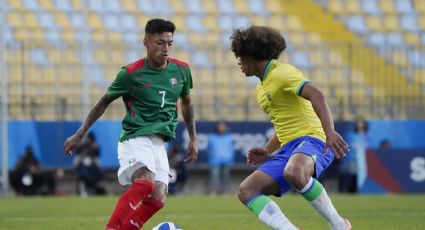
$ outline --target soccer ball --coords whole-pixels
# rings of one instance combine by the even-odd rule
[[[178,225],[174,223],[170,222],[162,222],[155,226],[152,230],[182,230],[182,228]]]

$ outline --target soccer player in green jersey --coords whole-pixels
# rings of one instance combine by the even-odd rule
[[[240,185],[238,196],[241,202],[247,206],[260,220],[273,229],[298,229],[285,216],[276,203],[268,197],[271,195],[280,196],[294,187],[328,222],[331,229],[340,230],[352,229],[347,219],[341,217],[334,207],[324,188],[317,179],[321,172],[327,168],[335,157],[339,158],[344,157],[349,148],[341,136],[335,131],[329,107],[321,91],[306,79],[298,69],[288,64],[280,63],[277,59],[286,47],[286,42],[281,34],[275,30],[267,27],[252,26],[244,30],[236,29],[231,36],[231,49],[237,58],[242,71],[247,76],[256,76],[260,80],[257,86],[257,101],[260,106],[268,115],[275,129],[275,134],[264,147],[254,148],[248,151],[247,161],[248,165],[254,165],[267,159],[274,152],[278,150],[277,154],[248,176]]]
[[[131,184],[128,190],[120,197],[106,226],[107,230],[119,230],[140,229],[147,220],[164,206],[169,178],[169,166],[164,143],[175,138],[175,131],[177,124],[177,100],[181,98],[181,110],[188,132],[190,141],[188,145],[186,162],[196,162],[198,154],[194,115],[194,110],[191,102],[190,91],[192,87],[192,76],[188,65],[184,62],[169,57],[172,44],[175,26],[172,22],[161,19],[151,19],[146,25],[143,43],[147,50],[147,56],[129,65],[123,67],[109,87],[106,94],[97,102],[82,125],[76,133],[65,141],[64,147],[66,155],[71,155],[73,150],[80,145],[84,135],[95,121],[102,115],[109,104],[117,98],[122,97],[126,108],[126,114],[122,122],[122,130],[118,145],[118,158],[120,166],[118,173],[118,179],[121,184]]]

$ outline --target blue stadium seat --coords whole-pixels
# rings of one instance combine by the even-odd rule
[[[123,12],[121,5],[119,0],[106,0],[104,3],[104,8],[106,12],[111,12],[116,13]]]
[[[91,1],[86,1],[86,6],[88,10],[93,11],[99,13],[104,12],[104,2],[101,0],[89,0]]]
[[[23,4],[25,7],[26,8],[30,10],[36,10],[40,9],[40,8],[36,0],[23,0]]]
[[[190,42],[188,37],[188,33],[179,32],[175,32],[173,39],[175,46],[179,47],[179,49],[187,50],[191,48],[192,48],[192,44]]]
[[[290,57],[290,62],[294,64],[294,66],[298,67],[299,68],[310,68],[313,66],[311,62],[307,53],[308,52],[297,50],[295,52],[293,51],[291,52]]]
[[[368,30],[366,26],[364,17],[357,15],[353,16],[350,16],[346,18],[347,22],[347,27],[351,30],[359,34],[364,34],[369,31]]]
[[[223,16],[218,17],[218,24],[221,29],[225,31],[231,31],[233,29],[233,25],[234,19],[233,20],[232,16],[227,15],[223,15]]]
[[[408,55],[409,63],[416,67],[425,68],[425,53],[424,51],[414,50],[410,50],[409,52],[408,50]]]
[[[205,13],[204,10],[205,10],[203,6],[202,5],[203,0],[185,0],[185,9],[186,9],[188,14],[193,15],[201,14],[201,15]]]
[[[29,54],[30,59],[36,64],[42,66],[48,65],[51,64],[48,58],[47,54],[45,50],[40,48],[32,48],[34,49],[30,49]]]
[[[45,35],[47,41],[51,44],[55,44],[59,46],[62,44],[60,31],[57,29],[48,29],[50,30],[46,30]]]
[[[379,32],[374,32],[370,34],[367,39],[367,43],[374,46],[379,46],[383,44],[385,44],[385,35],[383,33]]]
[[[77,12],[70,14],[70,21],[71,25],[75,28],[83,28],[83,27],[85,24],[86,23],[84,19],[83,14],[82,12]]]
[[[135,33],[130,33],[132,32],[128,33],[124,32],[123,35],[123,41],[128,44],[133,44],[139,42],[141,42],[141,38],[139,34]]]
[[[398,0],[394,0],[395,8],[401,13],[405,13],[410,14],[415,13],[415,10],[413,9],[412,2],[409,0],[401,0],[403,1]]]
[[[54,0],[54,4],[58,11],[59,10],[64,11],[68,11],[72,8],[70,3],[69,0]]]
[[[189,15],[185,17],[185,22],[186,20],[187,26],[188,28],[199,33],[203,33],[206,32],[206,28],[205,27],[202,23],[203,16],[193,15]]]
[[[377,0],[361,0],[361,4],[363,9],[366,13],[374,15],[378,15],[382,13],[378,5],[378,4]]]
[[[89,69],[88,70],[87,76],[89,76],[89,80],[94,83],[98,85],[107,85],[108,83],[106,76],[105,78],[104,68],[103,68],[99,65],[95,64],[97,65],[91,65]]]
[[[257,15],[264,16],[268,16],[270,14],[266,9],[266,5],[264,1],[265,0],[248,0],[248,6],[251,12],[252,12]]]
[[[417,22],[417,16],[414,14],[404,14],[400,16],[400,25],[405,31],[412,32],[419,32],[419,28]]]
[[[151,1],[145,1],[147,2],[140,1],[136,1],[136,4],[137,10],[141,10],[144,13],[150,15],[154,13],[155,11],[156,13],[156,11],[155,7],[151,4],[153,2]]]
[[[397,47],[404,46],[406,45],[403,39],[403,37],[401,33],[397,32],[391,32],[386,34],[386,43],[391,46],[395,46]]]
[[[220,13],[230,14],[234,13],[234,10],[233,1],[225,0],[217,0],[217,4],[218,10]]]
[[[53,15],[47,12],[42,12],[44,13],[38,13],[38,19],[40,23],[40,24],[43,28],[56,29],[58,28],[56,22],[56,21],[53,16]]]
[[[137,25],[136,19],[133,15],[129,14],[128,14],[123,13],[119,15],[117,16],[121,19],[120,26],[123,28],[121,29],[136,30],[140,29]]]
[[[211,60],[209,60],[208,55],[209,54],[204,51],[196,50],[193,52],[191,52],[191,60],[186,60],[189,62],[194,65],[195,65],[199,66],[203,68],[208,67],[210,67],[212,64]]]
[[[116,14],[104,13],[102,15],[102,19],[103,23],[107,29],[116,30],[120,29],[123,26],[128,26],[120,22],[120,18],[122,18]]]

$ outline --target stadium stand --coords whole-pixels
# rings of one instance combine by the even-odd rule
[[[15,119],[59,120],[81,120],[84,106],[91,106],[105,91],[107,86],[114,78],[120,67],[143,56],[144,50],[141,41],[144,25],[150,17],[163,17],[171,19],[177,26],[174,56],[191,64],[195,85],[194,95],[199,120],[264,120],[265,116],[255,103],[255,80],[247,81],[237,67],[236,59],[228,49],[230,41],[229,37],[233,29],[254,24],[271,26],[281,30],[288,41],[288,49],[280,59],[295,65],[325,93],[337,118],[349,121],[360,113],[368,117],[423,118],[423,111],[412,112],[411,107],[424,108],[425,76],[425,2],[421,0],[404,1],[390,0],[247,0],[183,0],[179,1],[163,0],[159,1],[145,0],[7,0],[5,9],[7,49],[7,63],[9,76],[10,118]],[[117,100],[103,118],[108,119],[118,119],[122,117],[121,102]],[[89,97],[89,105],[82,105],[83,97]]]

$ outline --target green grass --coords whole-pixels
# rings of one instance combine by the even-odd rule
[[[0,198],[0,230],[20,230],[24,229],[39,230],[55,230],[62,229],[83,230],[102,229],[112,210],[117,197],[92,197],[88,198],[70,197],[14,197],[10,198]],[[168,197],[166,206],[146,224],[144,229],[151,229],[154,224],[164,221],[170,221],[180,224],[184,230],[200,230],[204,229],[211,230],[257,230],[268,229],[237,200],[236,196],[224,196],[212,197],[187,195],[189,196]],[[341,214],[349,218],[355,230],[390,229],[425,229],[425,195],[395,196],[391,195],[379,196],[357,196],[336,195],[331,196],[335,205]],[[286,195],[281,198],[274,198],[291,221],[305,230],[316,229],[328,229],[325,222],[310,206],[302,197],[295,195]]]

